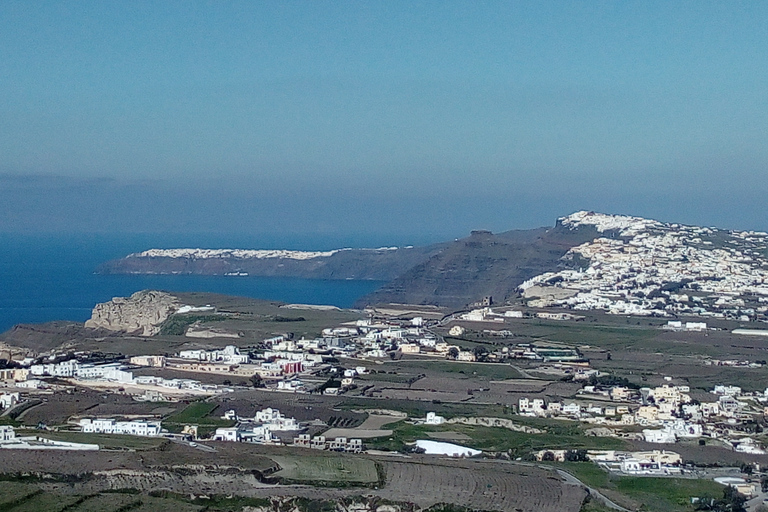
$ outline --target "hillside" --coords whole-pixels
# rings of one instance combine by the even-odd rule
[[[592,228],[570,230],[558,224],[553,229],[542,228],[530,230],[518,230],[495,234],[485,231],[474,231],[469,237],[455,241],[424,262],[417,265],[375,292],[361,299],[357,305],[381,303],[431,304],[455,308],[460,308],[491,295],[496,303],[518,295],[517,287],[528,279],[543,273],[557,269],[564,262],[560,259],[573,247],[595,238],[597,231]]]

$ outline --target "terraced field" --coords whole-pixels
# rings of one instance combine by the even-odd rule
[[[477,510],[548,512],[578,512],[587,494],[583,488],[565,483],[554,473],[536,468],[516,466],[509,464],[460,461],[438,461],[431,459],[428,464],[408,462],[385,462],[386,486],[375,494],[390,500],[411,502],[424,509],[438,503],[449,503]]]
[[[272,475],[293,482],[306,482],[355,484],[359,485],[374,484],[380,479],[374,462],[370,459],[348,456],[313,456],[308,454],[308,456],[269,456],[279,464],[282,469]]]

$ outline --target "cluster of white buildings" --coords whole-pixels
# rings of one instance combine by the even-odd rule
[[[298,432],[305,428],[294,418],[287,418],[277,409],[267,408],[255,413],[253,417],[247,417],[239,416],[235,410],[227,410],[221,418],[238,422],[234,427],[218,427],[212,437],[214,441],[242,442],[279,445],[286,444],[282,439],[273,433],[278,432]],[[329,439],[322,435],[313,437],[309,434],[300,433],[292,439],[291,445],[315,449],[341,451],[357,453],[361,452],[363,447],[361,439],[351,439],[344,437]]]
[[[55,363],[37,364],[29,366],[29,375],[36,376],[48,376],[66,378],[95,379],[101,379],[122,382],[129,382],[132,377],[132,373],[124,371],[124,366],[119,363],[96,364],[88,363],[81,363],[76,358]]]
[[[294,431],[302,429],[300,425],[294,418],[287,418],[277,409],[268,408],[257,412],[253,417],[242,417],[236,414],[236,410],[229,410],[221,418],[237,422],[236,427],[229,427],[217,428],[212,439],[219,441],[247,442],[267,444],[280,443],[279,439],[271,433],[281,431]]]
[[[573,401],[568,402],[546,401],[541,398],[521,397],[518,402],[518,411],[520,415],[571,419],[597,425],[621,427],[635,425],[646,427],[642,431],[642,440],[653,443],[674,443],[682,439],[707,437],[720,440],[738,451],[759,454],[766,453],[741,426],[753,420],[756,414],[768,413],[768,407],[762,408],[762,403],[768,403],[768,388],[765,393],[744,396],[739,386],[716,386],[713,392],[717,397],[715,401],[695,402],[691,400],[689,386],[664,385],[653,388],[642,388],[638,392],[618,385],[600,389],[595,386],[585,386],[582,395],[597,394],[615,402],[610,405],[593,404],[583,405]],[[617,401],[625,401],[626,405],[616,404]]]
[[[79,425],[84,433],[112,434],[129,435],[151,437],[159,436],[162,431],[160,422],[140,420],[119,421],[111,418],[108,419],[100,418],[95,419],[86,418],[79,420]]]
[[[362,440],[357,438],[338,437],[333,439],[326,439],[326,437],[321,435],[312,437],[310,434],[299,434],[293,441],[293,446],[303,447],[320,450],[343,451],[343,452],[360,453],[363,449]]]
[[[678,453],[664,450],[641,451],[635,452],[608,451],[588,451],[589,458],[600,466],[610,471],[633,475],[662,476],[681,474],[682,458]]]
[[[36,436],[16,436],[15,430],[12,426],[0,425],[0,449],[48,450],[92,451],[99,450],[99,446],[95,444],[90,444],[59,441],[49,439]]]
[[[277,409],[268,408],[257,412],[253,417],[244,417],[237,415],[236,410],[228,410],[221,418],[237,422],[235,427],[223,427],[217,428],[213,436],[213,440],[233,442],[247,442],[265,444],[281,444],[280,439],[273,434],[273,432],[296,431],[303,427],[293,418],[287,418]]]
[[[178,358],[204,362],[215,362],[234,365],[247,364],[251,361],[248,354],[241,354],[238,348],[232,345],[228,345],[222,350],[185,350],[178,353]]]
[[[618,236],[600,237],[571,249],[563,259],[574,261],[574,267],[585,261],[586,267],[545,273],[526,281],[520,287],[532,307],[558,306],[580,310],[600,309],[615,314],[668,316],[681,314],[720,318],[731,318],[745,321],[768,318],[768,262],[764,255],[768,245],[768,234],[748,231],[724,231],[713,228],[685,226],[632,217],[584,212],[578,212],[558,220],[566,227],[590,226],[602,233],[609,232]]]
[[[202,393],[211,394],[231,391],[231,388],[210,384],[205,384],[193,379],[167,379],[156,376],[136,376],[121,363],[107,363],[103,364],[81,363],[76,358],[54,363],[36,364],[30,366],[26,372],[14,375],[26,379],[15,382],[15,387],[22,387],[35,388],[44,387],[44,382],[33,377],[51,377],[70,378],[97,383],[109,383],[130,386],[148,386],[169,391],[188,391],[192,393]],[[161,356],[138,356],[130,359],[137,363],[146,362],[150,366],[165,366],[165,358]]]

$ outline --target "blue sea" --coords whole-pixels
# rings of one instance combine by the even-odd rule
[[[115,235],[92,234],[84,235],[40,235],[0,234],[0,334],[18,323],[38,323],[57,320],[84,321],[89,318],[94,305],[117,296],[126,296],[143,289],[155,289],[171,291],[202,291],[297,303],[322,304],[350,307],[357,299],[381,286],[381,282],[371,281],[211,276],[171,276],[99,275],[93,272],[102,262],[151,248],[177,248],[181,247],[323,250],[345,247],[374,247],[393,244],[387,240],[295,236],[245,236],[209,234],[173,235],[145,234]]]

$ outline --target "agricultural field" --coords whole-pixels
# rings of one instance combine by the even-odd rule
[[[180,432],[184,425],[198,425],[200,434],[212,431],[219,427],[229,427],[234,426],[235,421],[226,420],[211,414],[215,410],[219,407],[217,403],[213,402],[198,401],[191,403],[179,412],[171,415],[163,420],[162,426],[172,432]]]
[[[101,450],[133,450],[137,451],[154,450],[159,449],[170,442],[164,438],[121,435],[101,434],[91,433],[55,431],[50,431],[41,432],[33,431],[25,432],[21,431],[20,434],[25,435],[38,435],[44,438],[60,441],[91,444],[98,444]]]
[[[284,308],[282,303],[238,297],[224,296],[206,293],[176,293],[183,302],[189,304],[216,304],[218,312],[225,315],[224,320],[217,320],[210,324],[218,328],[241,333],[239,340],[225,339],[210,339],[205,342],[213,346],[222,346],[233,343],[242,346],[257,343],[278,333],[292,332],[298,338],[302,337],[313,338],[320,335],[324,328],[360,319],[364,316],[360,312],[349,310],[328,310]],[[170,341],[184,340],[183,336],[162,336]]]
[[[723,487],[710,479],[639,477],[611,475],[593,463],[564,462],[566,463],[540,463],[567,472],[584,483],[620,505],[633,510],[688,512],[693,510],[690,498],[706,495],[720,496]],[[598,502],[589,504],[584,510],[603,511],[602,505]]]
[[[307,448],[306,453],[290,455],[269,455],[272,459],[280,465],[281,469],[272,475],[286,483],[309,483],[319,485],[373,485],[378,483],[380,479],[375,462],[366,458],[323,453],[309,453]]]
[[[85,388],[76,388],[68,392],[39,395],[40,404],[30,408],[22,413],[17,419],[21,424],[35,426],[40,422],[49,426],[56,426],[67,425],[67,421],[74,416],[107,417],[129,415],[158,419],[164,414],[180,406],[176,404],[140,402],[133,400],[130,396],[113,393],[98,392]]]
[[[505,428],[458,424],[426,425],[414,425],[403,421],[390,426],[393,431],[391,436],[367,440],[365,446],[383,450],[393,450],[409,451],[408,445],[419,439],[440,438],[455,439],[457,444],[488,452],[505,452],[515,457],[523,457],[534,451],[546,449],[626,449],[629,445],[621,439],[613,438],[585,436],[580,425],[546,420],[538,423],[545,432],[540,434],[514,431]]]
[[[369,415],[363,423],[356,427],[352,428],[331,428],[322,434],[328,438],[342,437],[353,438],[359,438],[366,439],[392,435],[392,430],[381,428],[387,425],[397,422],[402,418],[394,416],[374,415]]]
[[[486,510],[540,512],[563,512],[579,510],[587,494],[583,488],[565,483],[555,473],[537,468],[490,462],[450,461],[429,460],[429,463],[397,462],[386,462],[385,467],[387,478],[385,488],[375,493],[395,501],[408,501],[425,508],[440,503],[449,503],[475,510]]]
[[[216,403],[220,406],[212,413],[219,416],[229,409],[234,409],[241,416],[252,416],[257,411],[269,407],[278,409],[288,417],[293,417],[300,421],[311,421],[317,419],[329,424],[342,424],[347,428],[359,426],[367,418],[367,414],[345,409],[339,409],[339,404],[343,402],[345,398],[336,396],[327,396],[316,394],[290,394],[276,393],[258,389],[240,390],[210,399],[210,403]]]
[[[177,512],[196,512],[204,509],[203,505],[196,505],[179,500],[173,500],[132,492],[128,493],[108,492],[92,494],[73,494],[64,488],[46,485],[26,484],[0,481],[0,512],[75,512],[133,511],[152,512],[160,512],[171,509]]]

